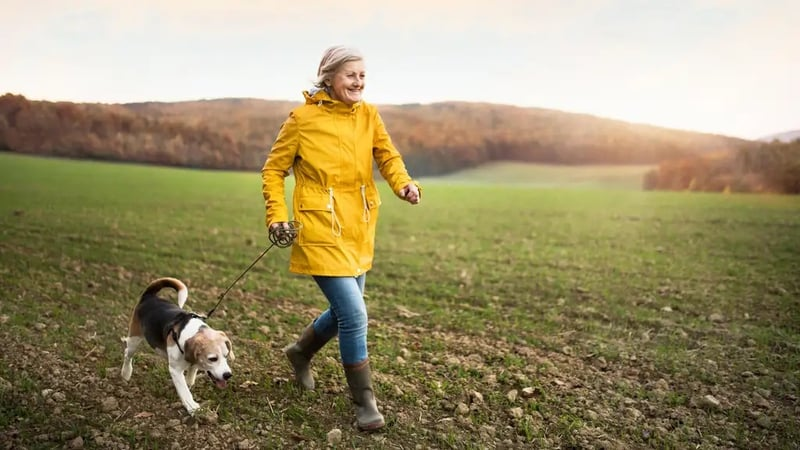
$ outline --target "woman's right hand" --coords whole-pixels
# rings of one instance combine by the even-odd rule
[[[290,228],[288,222],[274,222],[269,226],[269,230],[272,232],[276,232],[278,229],[282,229],[286,230]]]
[[[286,233],[291,230],[291,225],[287,222],[273,222],[269,228],[269,232],[270,236],[282,237]]]
[[[291,224],[287,222],[275,222],[269,226],[269,241],[281,247],[285,247],[292,244],[296,238],[299,230],[293,228]]]

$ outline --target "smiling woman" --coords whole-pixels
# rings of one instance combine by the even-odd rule
[[[311,357],[337,335],[342,362],[355,407],[358,426],[365,431],[384,427],[384,418],[378,410],[371,379],[371,370],[367,349],[367,309],[364,298],[365,275],[372,268],[376,228],[381,202],[373,175],[374,162],[396,196],[412,204],[420,201],[420,186],[409,176],[402,158],[389,136],[376,107],[361,101],[366,76],[362,54],[353,48],[334,46],[325,52],[319,65],[314,90],[304,92],[305,104],[294,109],[283,124],[262,170],[263,192],[266,208],[266,224],[272,232],[285,229],[290,218],[285,196],[285,179],[292,168],[296,181],[293,197],[294,219],[302,223],[303,228],[293,245],[289,269],[293,272],[312,276],[329,302],[329,308],[308,325],[298,340],[283,349],[294,371],[297,382],[308,390],[316,386],[310,370]]]
[[[348,105],[352,105],[361,101],[363,90],[365,86],[365,67],[362,55],[356,50],[337,46],[328,50],[322,58],[318,71],[318,76],[315,86],[320,89],[324,89],[328,91],[331,97]]]

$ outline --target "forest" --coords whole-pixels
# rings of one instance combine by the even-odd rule
[[[512,161],[572,165],[611,164],[650,164],[659,166],[642,180],[644,189],[677,189],[794,192],[798,177],[798,151],[795,144],[762,143],[725,136],[671,129],[555,110],[483,103],[445,102],[429,104],[379,105],[379,109],[396,146],[403,154],[410,171],[416,176],[436,176],[495,161]],[[0,97],[0,150],[30,154],[224,170],[260,170],[283,120],[298,102],[241,98],[170,102],[111,104],[38,101],[9,93]]]
[[[752,146],[743,147],[733,152],[700,155],[663,161],[656,168],[645,175],[643,183],[644,189],[725,192],[753,192],[795,194],[800,194],[800,139],[790,142],[778,142],[758,143]]]

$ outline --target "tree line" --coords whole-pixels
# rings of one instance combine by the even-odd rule
[[[416,176],[435,176],[495,161],[512,161],[575,165],[600,164],[652,164],[657,167],[645,176],[642,187],[649,189],[800,193],[800,143],[761,143],[717,135],[670,129],[553,110],[481,103],[444,102],[425,105],[381,105],[379,109],[395,144],[403,154],[411,172]],[[165,103],[161,102],[109,104],[33,101],[21,95],[7,94],[0,97],[0,150],[42,155],[144,163],[208,169],[260,170],[282,122],[297,102],[238,98]]]
[[[644,178],[643,185],[645,189],[726,192],[764,192],[794,194],[800,194],[800,139],[790,142],[775,141],[741,148],[735,151],[667,160],[659,164],[657,168],[647,173]]]
[[[231,133],[225,130],[215,130],[203,124],[191,124],[174,120],[163,120],[139,114],[119,105],[81,104],[66,102],[52,102],[30,101],[22,96],[7,94],[0,98],[0,148],[16,152],[52,156],[149,163],[164,165],[200,168],[233,169],[251,169],[255,162],[246,146]]]
[[[17,152],[68,157],[126,161],[214,169],[259,170],[284,119],[297,103],[254,99],[225,99],[167,103],[101,104],[33,101],[21,95],[7,94],[0,98],[0,149]],[[477,103],[447,102],[427,105],[381,105],[379,109],[395,144],[403,154],[411,172],[417,176],[438,175],[499,160],[561,164],[656,164],[664,160],[738,149],[750,142],[728,137],[662,128],[552,110]]]

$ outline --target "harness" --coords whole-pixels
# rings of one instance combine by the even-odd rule
[[[170,335],[175,342],[181,354],[185,353],[181,347],[179,342],[180,334],[183,330],[188,322],[196,318],[205,321],[207,317],[199,315],[195,313],[187,313],[174,321],[169,325],[170,329]],[[177,325],[182,322],[183,322],[180,330],[176,332],[175,327]]]

